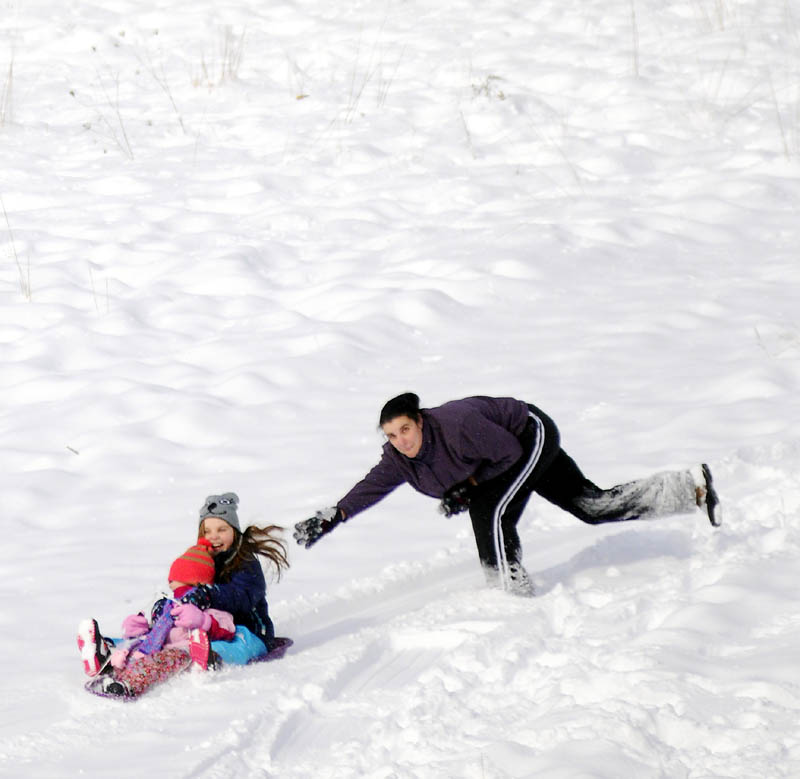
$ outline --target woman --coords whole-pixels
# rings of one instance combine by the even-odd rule
[[[521,547],[516,525],[533,491],[590,525],[686,513],[697,507],[705,508],[712,526],[720,525],[719,501],[706,464],[689,470],[662,473],[605,490],[588,481],[560,445],[559,432],[554,422],[537,407],[514,398],[472,397],[421,410],[418,396],[408,392],[387,402],[380,414],[380,426],[387,439],[380,462],[335,505],[295,525],[294,538],[307,549],[342,522],[373,505],[405,481],[418,491],[440,499],[440,511],[448,516],[469,510],[479,557],[490,585],[497,584],[519,595],[533,595],[533,587],[521,562]]]

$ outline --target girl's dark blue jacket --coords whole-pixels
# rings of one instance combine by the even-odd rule
[[[244,626],[261,639],[269,651],[274,637],[274,627],[269,615],[266,597],[266,582],[259,559],[254,558],[232,572],[224,570],[231,555],[218,555],[215,559],[216,578],[217,582],[209,587],[212,607],[231,613],[235,624]]]

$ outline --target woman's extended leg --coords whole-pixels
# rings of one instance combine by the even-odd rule
[[[591,524],[661,517],[692,512],[698,506],[697,483],[690,470],[658,473],[650,477],[618,485],[608,489],[602,489],[586,478],[572,458],[561,450],[547,470],[542,475],[534,489],[536,493],[585,522]]]

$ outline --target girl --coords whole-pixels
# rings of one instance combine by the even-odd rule
[[[207,549],[213,564],[213,577],[199,584],[186,593],[181,591],[181,604],[171,608],[171,616],[177,616],[182,626],[191,630],[206,629],[209,608],[228,613],[235,624],[235,632],[230,640],[211,640],[207,655],[211,664],[223,663],[244,664],[258,660],[279,658],[292,643],[290,639],[276,637],[266,601],[266,583],[259,556],[267,558],[274,567],[279,578],[288,565],[285,546],[278,536],[282,528],[272,525],[262,528],[251,526],[242,531],[237,512],[239,499],[235,493],[208,496],[199,512],[199,544]],[[100,634],[96,621],[88,620],[78,639],[87,673],[100,673],[103,668],[107,669],[114,642]],[[125,629],[128,636],[146,621],[143,615],[134,615]],[[161,598],[153,607],[151,618],[153,624],[158,621],[168,600]],[[182,665],[174,673],[185,668],[188,663],[184,658],[177,660],[173,657],[174,665]]]
[[[90,691],[103,695],[125,697],[137,697],[155,685],[188,668],[192,662],[204,670],[209,666],[210,640],[229,641],[236,637],[232,616],[226,612],[210,610],[204,613],[192,605],[174,600],[190,593],[195,586],[209,584],[214,580],[214,563],[210,553],[211,542],[199,538],[198,543],[173,562],[167,578],[174,597],[160,597],[155,605],[152,625],[142,613],[131,615],[123,621],[123,638],[128,640],[126,645],[112,650],[113,642],[101,636],[96,620],[85,620],[78,628],[78,643],[86,673],[95,678],[88,685]]]
[[[280,646],[284,646],[287,639],[277,639],[268,611],[265,576],[258,558],[263,556],[273,565],[278,577],[289,566],[285,545],[278,535],[283,529],[274,525],[263,527],[249,526],[242,532],[238,516],[239,497],[234,493],[208,496],[199,512],[199,537],[207,539],[211,545],[210,552],[214,560],[215,574],[214,584],[201,585],[182,598],[183,603],[193,604],[203,611],[212,607],[232,614],[236,627],[236,636],[232,642],[213,642],[211,648],[226,662],[242,664],[261,659]]]
[[[471,397],[422,410],[417,395],[407,392],[387,402],[381,412],[379,424],[387,439],[380,462],[335,505],[295,525],[294,538],[307,549],[337,525],[376,503],[405,481],[418,491],[440,499],[440,511],[447,516],[469,510],[479,557],[489,583],[498,583],[516,594],[533,595],[533,587],[521,561],[521,547],[516,525],[533,491],[590,525],[686,513],[697,507],[704,508],[712,525],[719,526],[721,518],[709,468],[704,464],[690,470],[664,473],[604,490],[589,481],[560,445],[560,435],[554,422],[535,406],[513,398]]]

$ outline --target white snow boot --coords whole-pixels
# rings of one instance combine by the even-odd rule
[[[84,665],[85,673],[89,676],[97,676],[107,664],[110,658],[112,644],[105,639],[100,633],[97,621],[93,619],[85,619],[78,625],[77,643]]]
[[[509,565],[507,587],[508,591],[515,595],[522,597],[535,597],[535,588],[526,570],[521,563],[513,563]]]

